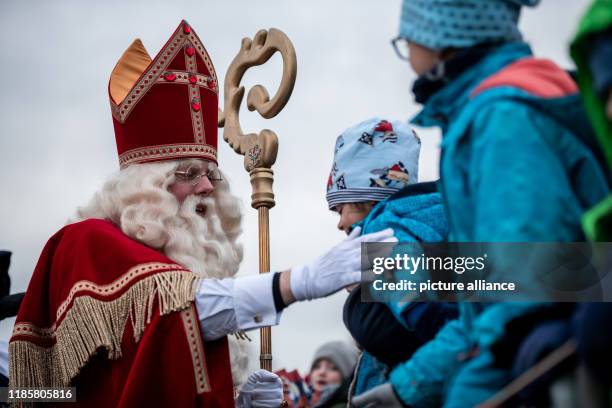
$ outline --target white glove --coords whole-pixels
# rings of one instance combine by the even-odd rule
[[[290,278],[291,290],[296,300],[309,300],[327,296],[360,281],[361,275],[361,242],[398,242],[391,228],[378,232],[359,236],[362,228],[356,227],[346,239],[322,256],[308,264],[292,268]]]
[[[390,382],[376,387],[352,399],[352,406],[356,408],[403,408],[404,406],[395,393],[395,392]]]
[[[273,373],[263,369],[259,369],[251,374],[241,389],[238,397],[236,401],[236,407],[241,408],[277,408],[281,405],[283,398],[283,388],[281,378]]]

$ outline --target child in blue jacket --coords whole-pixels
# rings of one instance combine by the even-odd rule
[[[420,141],[414,132],[404,123],[374,117],[346,130],[337,138],[333,163],[327,186],[327,199],[329,208],[340,215],[338,227],[348,234],[355,225],[361,226],[363,233],[393,228],[395,235],[400,242],[434,242],[447,241],[448,228],[441,198],[434,182],[418,183],[418,162],[420,150]],[[429,341],[446,322],[457,317],[457,305],[449,303],[371,303],[361,302],[361,288],[355,288],[347,300],[344,311],[344,321],[349,331],[364,350],[359,365],[352,389],[352,394],[357,395],[388,381],[388,375],[392,368],[405,361],[420,347]]]

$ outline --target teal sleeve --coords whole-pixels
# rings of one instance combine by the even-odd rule
[[[490,347],[504,332],[506,324],[514,318],[525,313],[535,307],[542,307],[542,304],[522,302],[508,302],[492,304],[475,318],[470,335],[478,342],[478,353],[460,367],[447,390],[444,403],[444,408],[455,408],[476,406],[485,401],[510,382],[511,378],[509,370],[496,367],[494,363],[494,358]]]
[[[417,408],[422,407],[440,406],[442,401],[446,381],[457,369],[468,355],[470,348],[469,338],[465,330],[465,324],[460,320],[453,320],[444,326],[432,341],[428,342],[415,353],[410,360],[400,364],[391,372],[390,381],[398,395],[406,405]]]

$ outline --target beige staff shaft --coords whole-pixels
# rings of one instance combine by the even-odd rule
[[[260,206],[258,210],[259,238],[259,273],[265,273],[270,270],[270,257],[269,234],[269,208],[265,206]],[[265,327],[260,330],[260,367],[269,371],[272,371],[272,355],[271,332],[271,327]]]
[[[257,85],[250,89],[247,98],[247,106],[250,111],[257,110],[264,118],[269,119],[277,115],[284,107],[291,95],[295,82],[297,71],[297,62],[294,48],[290,40],[281,30],[273,29],[258,31],[252,39],[244,37],[239,51],[227,70],[224,87],[224,110],[219,112],[219,126],[224,128],[224,140],[239,154],[244,155],[244,167],[249,174],[252,187],[251,206],[258,211],[259,273],[266,273],[270,271],[270,254],[269,209],[276,205],[273,190],[273,175],[272,166],[276,160],[278,149],[278,136],[271,130],[265,129],[258,133],[244,134],[240,126],[239,112],[245,89],[240,83],[244,74],[249,68],[265,64],[275,52],[279,52],[283,61],[283,72],[279,88],[271,100],[265,87]],[[271,327],[261,328],[261,340],[260,363],[262,369],[272,370],[272,362]]]

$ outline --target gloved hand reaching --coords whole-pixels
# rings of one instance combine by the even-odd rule
[[[361,275],[361,242],[398,242],[391,229],[360,236],[361,228],[356,227],[346,239],[326,253],[312,262],[301,266],[291,268],[290,284],[291,290],[296,300],[310,300],[327,296],[360,281]]]
[[[236,401],[236,407],[241,408],[276,408],[280,407],[283,399],[283,393],[282,382],[279,376],[266,370],[260,369],[251,374],[241,389],[238,397]]]

